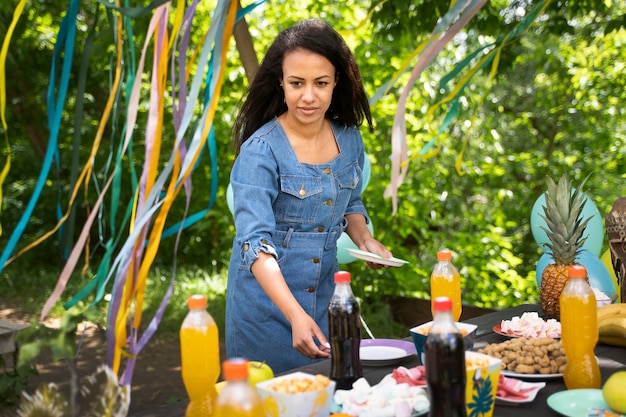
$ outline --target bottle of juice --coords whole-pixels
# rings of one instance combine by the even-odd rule
[[[235,358],[224,361],[223,366],[223,377],[227,382],[217,398],[215,417],[264,417],[265,415],[261,399],[256,389],[249,384],[248,379],[248,360],[241,358]]]
[[[214,410],[217,393],[215,385],[220,373],[219,338],[217,324],[206,310],[207,302],[206,297],[199,295],[193,295],[188,298],[188,305],[189,311],[181,326],[180,333],[182,379],[190,401],[186,410],[185,417],[214,417]]]
[[[465,347],[463,338],[452,317],[452,301],[446,296],[434,298],[434,305],[435,311],[433,323],[428,333],[424,348],[426,379],[430,396],[430,402],[429,417],[466,417],[465,390],[466,380]]]
[[[586,280],[587,274],[585,267],[581,265],[573,265],[568,268],[568,280],[560,296],[561,341],[565,350],[567,361],[563,376],[565,384],[568,389],[587,388],[601,388],[601,377],[599,367],[594,352],[598,340],[597,321],[597,308],[595,295]]]
[[[359,304],[350,287],[351,277],[349,272],[339,271],[334,274],[335,290],[328,307],[329,335],[331,350],[331,365],[330,378],[336,382],[336,389],[352,389],[352,384],[363,376],[360,354],[361,333],[360,310]]]
[[[460,275],[458,271],[452,263],[452,253],[447,250],[437,251],[437,263],[434,268],[430,278],[431,302],[431,311],[434,318],[434,299],[440,296],[447,296],[452,300],[453,306],[452,316],[454,321],[458,322],[460,318],[462,310]]]

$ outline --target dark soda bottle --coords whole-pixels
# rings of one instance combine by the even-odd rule
[[[447,297],[435,297],[434,302],[435,315],[425,343],[425,365],[426,377],[430,398],[430,404],[429,417],[466,417],[465,392],[466,377],[465,350],[464,342],[460,332],[454,323],[452,316],[452,300]]]
[[[361,339],[360,307],[356,298],[352,292],[350,285],[351,278],[349,272],[339,271],[334,274],[335,289],[328,308],[329,334],[331,349],[331,367],[330,378],[336,382],[336,389],[351,389],[353,383],[363,375],[359,352]]]

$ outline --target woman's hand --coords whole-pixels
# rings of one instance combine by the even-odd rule
[[[392,253],[381,243],[373,237],[367,226],[365,217],[360,214],[351,214],[346,216],[348,223],[346,230],[347,233],[360,250],[371,252],[380,256],[384,259],[388,259],[392,257]],[[384,265],[377,263],[367,261],[368,266],[373,269],[378,269],[384,267]]]
[[[362,245],[359,249],[374,253],[379,255],[384,259],[388,259],[392,257],[392,253],[381,243],[372,237],[365,240]],[[385,265],[373,262],[367,261],[368,266],[373,269],[377,269],[385,267]]]
[[[329,349],[327,340],[323,333],[313,319],[308,314],[304,313],[291,322],[292,328],[292,340],[294,348],[303,355],[312,359],[322,358],[326,358],[330,357]]]

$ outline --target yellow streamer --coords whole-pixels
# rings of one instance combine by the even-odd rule
[[[365,18],[360,21],[357,25],[357,26],[352,29],[348,30],[341,30],[337,32],[344,37],[350,35],[354,32],[363,27],[370,21],[372,16],[376,9],[377,9],[384,4],[388,0],[383,0],[378,3],[378,4],[371,8],[371,9]]]
[[[8,137],[8,126],[5,115],[6,109],[6,69],[5,65],[8,52],[8,48],[14,30],[25,6],[27,0],[21,0],[15,9],[12,21],[6,33],[0,52],[0,117],[4,131],[5,145],[7,152],[7,159],[5,164],[0,173],[0,203],[3,198],[3,185],[11,166],[11,150]],[[0,222],[0,237],[2,234],[2,227]],[[0,213],[1,211],[1,203],[0,205]]]

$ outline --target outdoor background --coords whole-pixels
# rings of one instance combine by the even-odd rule
[[[407,328],[393,320],[391,307],[399,297],[429,299],[429,277],[439,249],[448,248],[454,252],[454,263],[461,272],[464,304],[495,309],[539,300],[534,270],[543,251],[534,240],[529,223],[532,206],[546,188],[546,175],[556,180],[566,172],[576,185],[591,173],[583,191],[604,216],[618,197],[625,196],[626,170],[626,2],[606,0],[530,1],[495,0],[488,2],[424,71],[408,96],[406,111],[408,148],[411,158],[403,185],[398,189],[398,211],[393,215],[391,199],[382,196],[391,178],[391,131],[399,97],[411,71],[404,72],[390,90],[373,105],[374,132],[361,128],[371,166],[371,178],[362,196],[372,218],[375,237],[386,244],[395,256],[410,261],[407,266],[372,271],[361,260],[340,265],[353,274],[353,288],[361,300],[364,318],[378,337],[407,337]],[[156,337],[178,343],[175,335],[186,312],[186,296],[197,292],[209,296],[209,310],[223,330],[225,279],[234,230],[226,195],[233,155],[231,127],[248,82],[236,43],[231,39],[221,95],[215,118],[217,178],[212,172],[208,149],[192,175],[193,185],[189,213],[206,212],[201,219],[183,230],[177,249],[175,235],[162,240],[145,288],[145,324],[153,316],[175,272],[175,286]],[[2,159],[12,158],[2,189],[0,248],[4,249],[33,192],[50,137],[46,102],[55,42],[68,2],[30,0],[14,32],[6,57],[6,129],[0,129],[9,142],[2,146]],[[254,50],[259,61],[277,33],[304,18],[321,17],[341,32],[356,56],[367,92],[371,96],[403,66],[421,44],[450,6],[439,0],[267,1],[245,17]],[[114,57],[111,12],[98,1],[81,2],[74,62],[59,135],[59,164],[53,167],[13,255],[53,228],[67,206],[77,171],[87,162],[111,84]],[[37,315],[56,283],[65,261],[111,168],[111,157],[120,142],[124,113],[107,125],[101,147],[93,159],[94,171],[63,228],[7,264],[0,271],[0,299],[10,300]],[[148,102],[142,101],[131,155],[122,160],[126,178],[119,197],[119,213],[113,221],[109,217],[116,202],[106,197],[82,258],[52,315],[64,315],[63,305],[97,274],[107,243],[121,248],[123,240],[111,238],[130,227],[124,211],[133,199],[132,169],[142,172]],[[443,125],[451,103],[435,106],[469,74],[493,45],[503,46],[496,62],[478,69],[458,97],[458,112],[438,136],[431,133]],[[198,44],[210,25],[216,1],[201,1],[197,11],[191,38]],[[136,53],[142,48],[150,13],[132,19]],[[0,2],[0,36],[4,38],[18,1]],[[171,146],[174,139],[171,102],[165,101],[163,147]],[[181,194],[169,212],[167,226],[174,225],[184,217],[185,197]],[[82,100],[76,100],[81,65],[89,71]],[[547,8],[525,28],[521,26],[530,12],[543,3]],[[110,296],[96,304],[103,327]],[[93,293],[76,305],[75,311],[83,311],[93,299]],[[211,181],[217,184],[215,201],[210,203]],[[78,104],[83,123],[74,125]],[[424,156],[422,150],[432,139],[435,144]],[[85,61],[84,45],[90,45],[91,56]],[[480,52],[466,65],[462,62],[474,52]],[[601,253],[609,247],[605,239]]]

